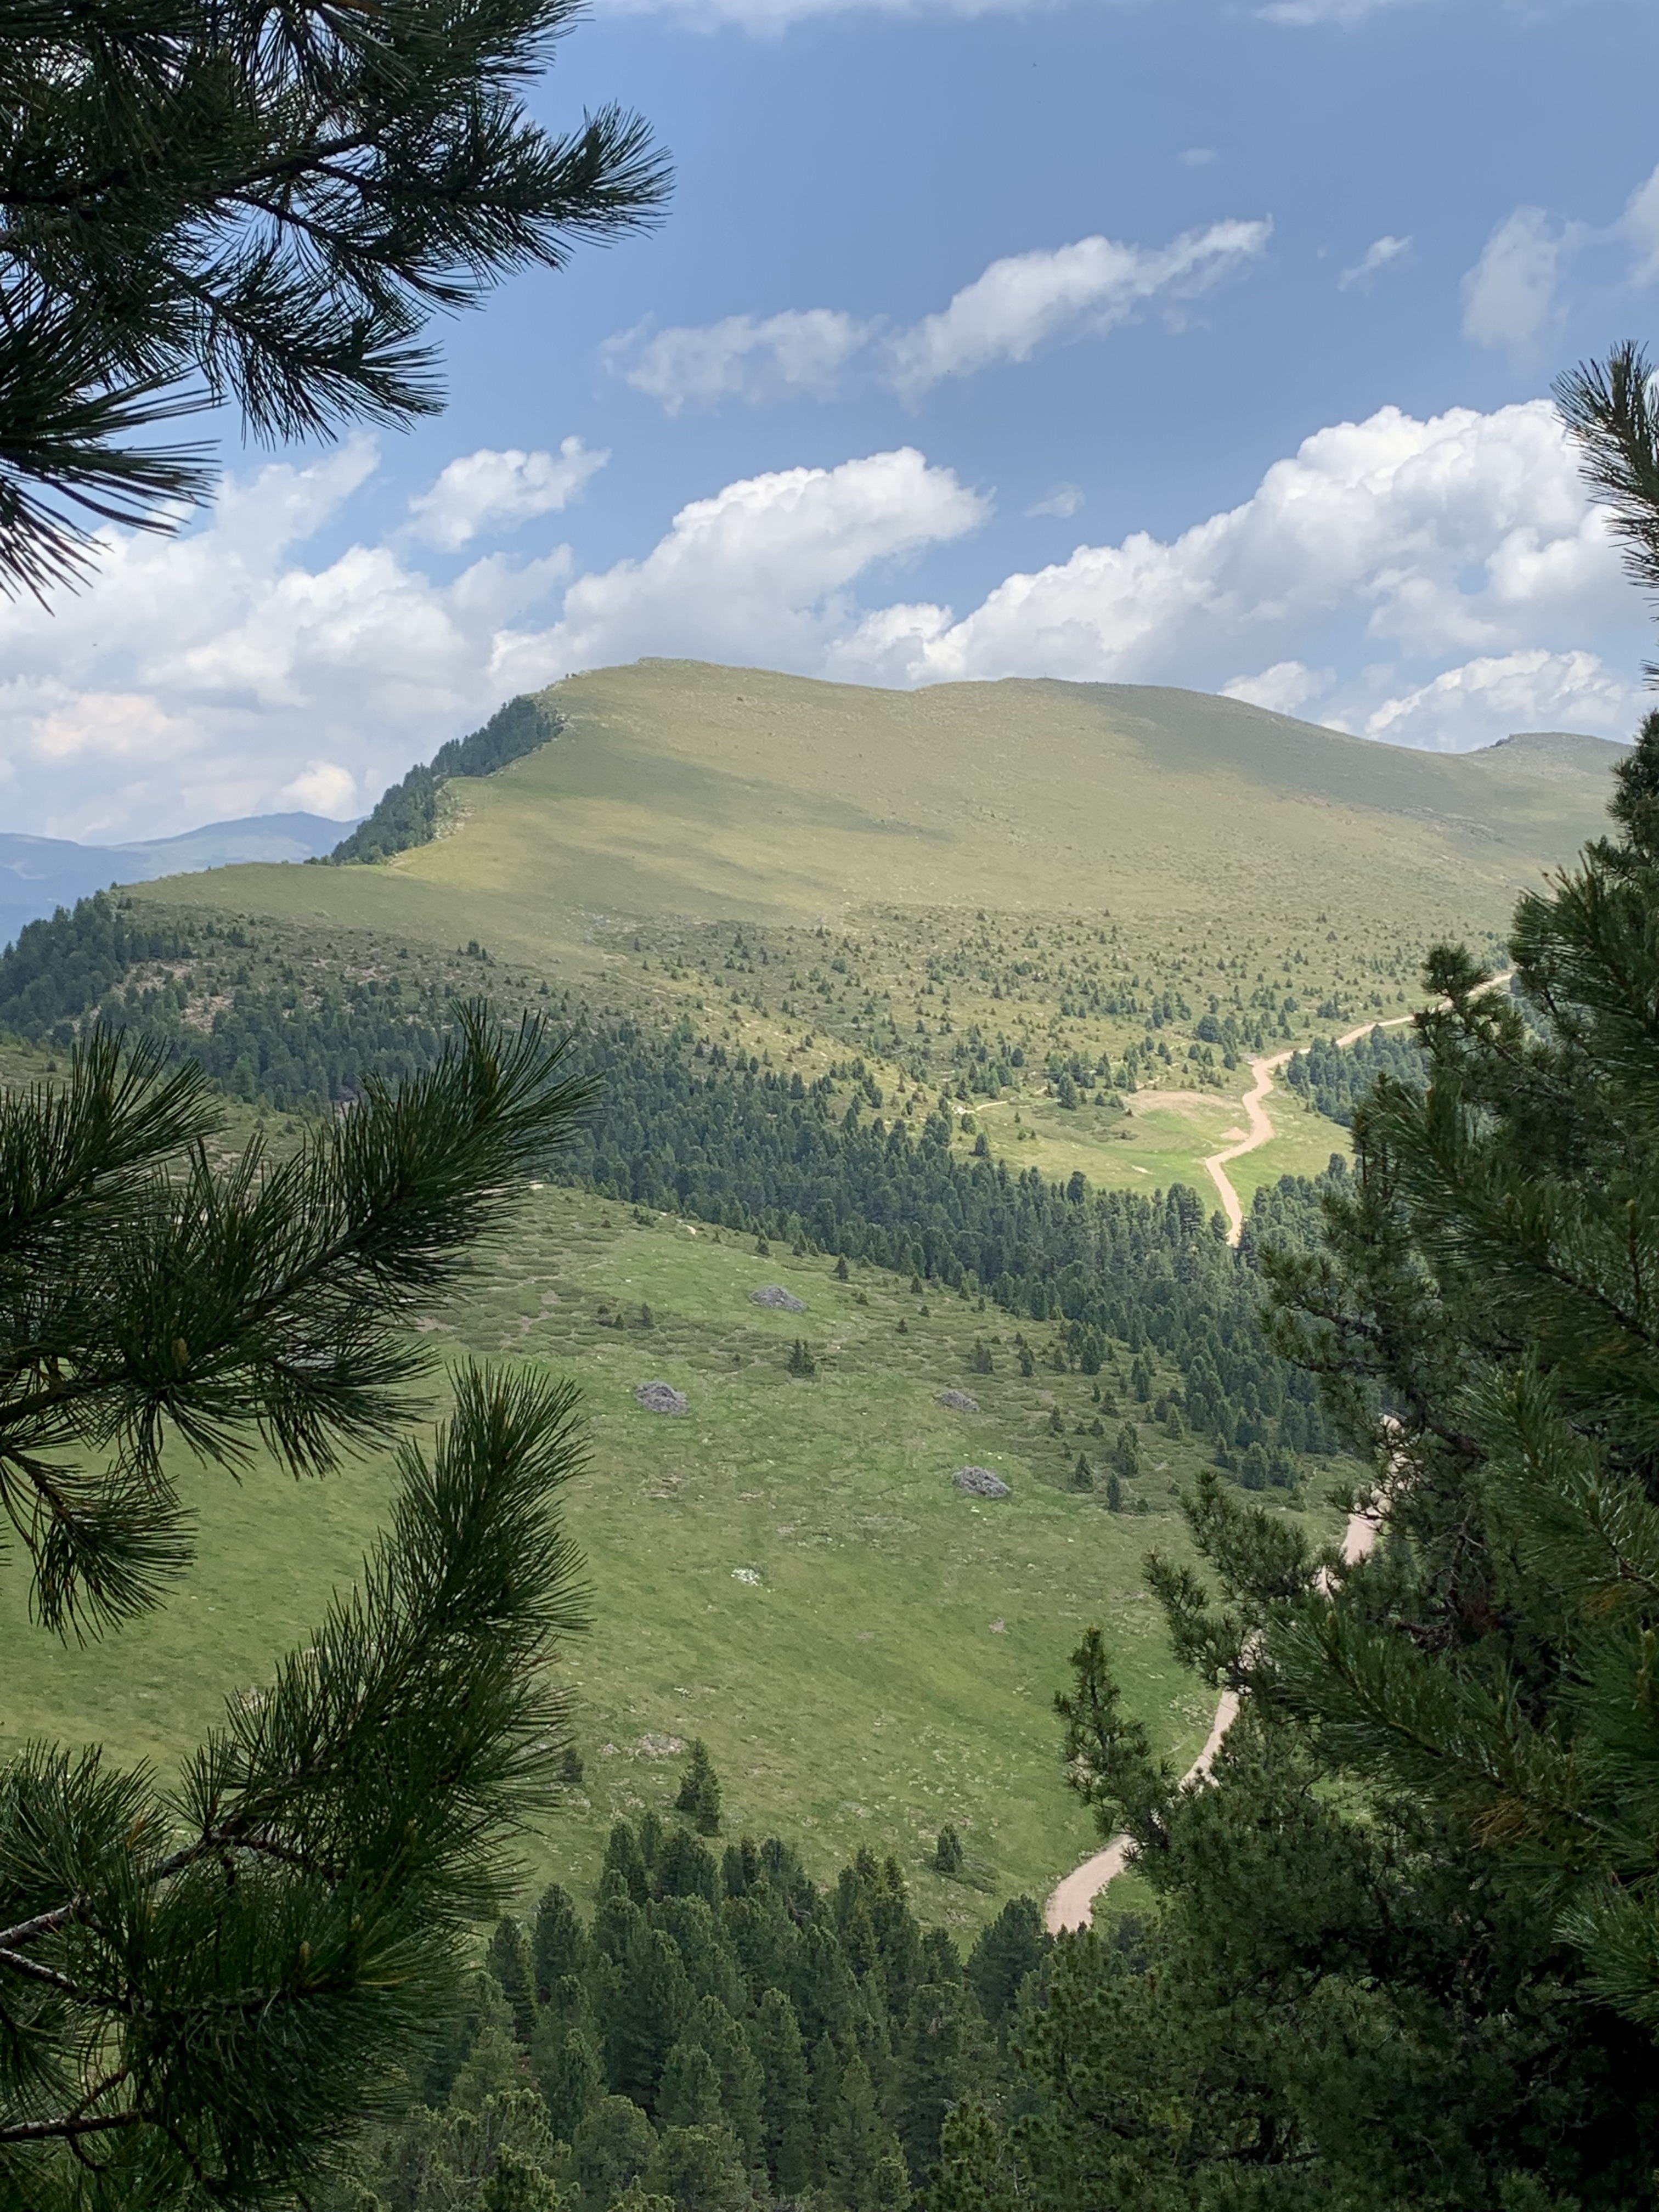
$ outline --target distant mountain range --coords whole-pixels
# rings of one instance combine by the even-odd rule
[[[104,888],[244,862],[299,861],[326,854],[353,826],[306,812],[291,812],[216,823],[175,836],[107,846],[86,845],[69,841],[0,832],[0,944],[9,943],[26,923]]]

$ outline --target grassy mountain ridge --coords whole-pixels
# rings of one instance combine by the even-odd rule
[[[873,902],[1147,913],[1257,911],[1294,883],[1316,906],[1407,897],[1468,921],[1502,921],[1516,887],[1599,830],[1613,749],[1567,762],[1522,739],[1466,757],[1426,754],[1352,738],[1233,701],[1172,690],[1020,679],[896,692],[683,662],[647,661],[569,678],[540,696],[567,723],[560,738],[465,793],[450,834],[380,870],[337,880],[250,868],[176,887],[188,901],[449,937],[479,935],[518,957],[580,940],[588,914],[781,921],[836,918]]]

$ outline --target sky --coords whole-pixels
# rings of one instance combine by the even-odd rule
[[[676,167],[669,216],[655,233],[512,282],[443,332],[450,405],[418,428],[270,454],[228,436],[218,497],[172,540],[108,532],[96,581],[51,605],[0,601],[0,820],[9,830],[101,842],[292,807],[345,818],[506,698],[573,672],[666,653],[892,686],[1021,676],[1191,685],[1395,744],[1462,750],[1527,728],[1629,734],[1642,712],[1650,629],[1552,414],[1551,380],[1625,337],[1659,340],[1659,11],[1637,0],[597,0],[532,95],[550,125],[613,99],[646,116]]]

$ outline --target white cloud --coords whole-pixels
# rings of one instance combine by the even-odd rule
[[[1046,495],[1024,510],[1027,518],[1048,517],[1068,519],[1079,512],[1085,503],[1084,493],[1079,486],[1068,482],[1062,482],[1054,486]]]
[[[1270,222],[1230,220],[1186,234],[1163,248],[1147,249],[1094,235],[1054,250],[1038,250],[995,261],[976,280],[957,293],[945,309],[926,318],[892,343],[896,382],[913,397],[944,378],[966,374],[997,361],[1026,362],[1044,344],[1085,330],[1101,332],[1127,319],[1137,307],[1159,296],[1190,301],[1262,256],[1272,232]]]
[[[608,452],[589,450],[579,436],[564,439],[556,456],[544,451],[483,449],[448,463],[429,489],[410,501],[413,533],[423,541],[448,550],[459,550],[491,526],[513,528],[532,519],[563,509],[609,459]]]
[[[546,641],[548,651],[564,666],[592,666],[643,653],[684,654],[798,667],[810,664],[855,618],[844,595],[871,567],[964,535],[988,518],[989,503],[910,447],[844,463],[834,470],[799,468],[744,480],[679,511],[666,535],[646,558],[578,579],[567,592],[562,618]]]
[[[1347,27],[1385,9],[1413,3],[1413,0],[1272,0],[1257,10],[1263,20],[1294,28],[1330,24]]]
[[[648,334],[643,325],[610,340],[601,350],[601,359],[629,386],[659,402],[671,416],[688,407],[711,407],[729,398],[754,404],[800,392],[823,398],[833,393],[843,368],[866,343],[877,326],[838,311],[819,308],[782,313],[764,319],[738,315],[702,327],[677,326]]]
[[[1151,301],[1190,302],[1261,258],[1272,234],[1270,222],[1229,220],[1182,235],[1162,248],[1146,248],[1094,235],[1056,249],[1039,249],[994,262],[942,309],[882,342],[883,324],[828,308],[789,311],[764,319],[738,315],[705,326],[676,326],[653,333],[643,325],[607,340],[600,356],[612,373],[673,414],[733,398],[753,404],[796,394],[828,398],[860,355],[876,374],[913,398],[945,377],[965,375],[999,361],[1025,362],[1046,344],[1088,332],[1104,333]]]
[[[1206,687],[1398,742],[1457,746],[1552,723],[1616,733],[1638,703],[1615,671],[1638,658],[1640,615],[1551,407],[1540,403],[1418,420],[1394,409],[1321,430],[1268,470],[1250,497],[1167,540],[1138,532],[1036,571],[1007,575],[961,616],[926,596],[889,600],[881,580],[896,565],[963,538],[990,519],[990,501],[912,447],[744,478],[682,508],[643,556],[582,574],[563,549],[515,564],[493,553],[440,582],[410,562],[405,538],[345,544],[348,502],[375,466],[370,442],[231,480],[202,523],[171,542],[109,531],[100,578],[50,616],[29,602],[0,605],[0,776],[13,826],[92,839],[139,836],[295,804],[340,817],[516,691],[642,653],[679,653],[899,684],[1025,674]],[[306,542],[327,526],[331,550],[312,555]]]
[[[1376,706],[1363,721],[1364,734],[1391,743],[1441,750],[1462,750],[1520,730],[1564,728],[1605,735],[1626,734],[1637,706],[1632,688],[1618,680],[1595,654],[1580,650],[1554,653],[1534,647],[1496,657],[1478,658]]]
[[[902,683],[1034,673],[1079,679],[1234,685],[1244,654],[1284,679],[1283,663],[1324,659],[1332,641],[1358,628],[1370,653],[1433,661],[1513,652],[1553,631],[1590,635],[1630,620],[1632,612],[1601,514],[1589,507],[1554,410],[1540,401],[1485,415],[1461,409],[1424,422],[1392,409],[1315,434],[1293,457],[1273,464],[1250,499],[1165,543],[1139,532],[1115,545],[1079,547],[1066,562],[1006,578],[965,617],[930,604],[882,611],[839,643],[836,667]]]
[[[1333,672],[1315,672],[1297,659],[1278,662],[1253,677],[1236,678],[1220,686],[1223,695],[1277,713],[1294,716],[1331,689]]]
[[[1504,347],[1524,357],[1555,314],[1555,293],[1563,252],[1576,240],[1572,231],[1553,228],[1543,210],[1525,205],[1516,209],[1494,228],[1478,261],[1462,280],[1464,335],[1485,347]]]
[[[297,809],[337,820],[349,819],[356,810],[357,790],[356,779],[349,769],[336,763],[313,761],[277,794]]]
[[[370,793],[485,714],[514,688],[501,672],[518,649],[514,628],[567,580],[570,559],[562,550],[516,567],[493,557],[475,562],[450,583],[434,583],[391,544],[357,544],[309,566],[299,549],[325,525],[334,524],[377,465],[374,441],[360,437],[310,462],[276,464],[227,481],[204,520],[173,540],[106,530],[99,577],[82,593],[59,597],[50,613],[26,599],[0,605],[0,758],[14,826],[88,839],[158,834],[292,804],[295,781],[324,761]]]
[[[1370,290],[1377,276],[1390,267],[1406,264],[1413,258],[1412,237],[1398,238],[1386,234],[1373,241],[1358,263],[1342,271],[1338,280],[1338,289]]]
[[[1176,157],[1182,166],[1192,168],[1211,166],[1219,159],[1218,151],[1215,148],[1196,146],[1183,149]]]
[[[1631,280],[1637,284],[1647,284],[1659,279],[1659,166],[1632,194],[1624,211],[1620,227],[1627,240],[1637,249],[1638,259]]]
[[[988,15],[1026,13],[1051,3],[1053,0],[607,0],[607,13],[624,15],[666,14],[691,30],[711,32],[731,27],[763,37],[776,37],[797,22],[819,16],[871,13],[911,17],[939,16],[971,19]]]

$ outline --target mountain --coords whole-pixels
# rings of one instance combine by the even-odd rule
[[[1436,755],[1358,739],[1225,698],[1171,689],[1017,679],[897,692],[695,663],[652,659],[570,678],[542,695],[565,722],[560,737],[493,777],[468,783],[443,836],[383,866],[292,871],[250,866],[149,893],[197,907],[233,904],[304,925],[374,928],[448,947],[474,939],[523,962],[602,967],[606,927],[651,917],[788,927],[840,921],[882,908],[1088,914],[1246,933],[1325,910],[1362,932],[1384,921],[1422,939],[1439,930],[1502,929],[1516,891],[1601,830],[1614,746],[1595,738],[1522,736],[1471,755]]]
[[[303,811],[219,822],[172,837],[106,846],[0,832],[0,943],[9,941],[26,922],[102,888],[237,863],[296,861],[327,854],[351,826]]]

